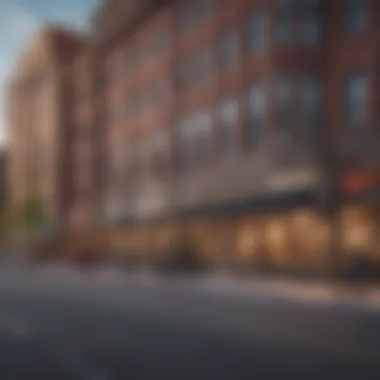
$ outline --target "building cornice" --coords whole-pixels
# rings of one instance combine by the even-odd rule
[[[130,35],[156,11],[171,1],[169,0],[131,0],[122,2],[109,1],[101,7],[93,19],[93,29],[95,49],[96,53],[101,55],[105,50],[110,48],[121,39],[126,38]]]

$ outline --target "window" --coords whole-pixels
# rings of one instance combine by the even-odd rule
[[[319,137],[317,136],[320,120],[321,109],[320,98],[320,83],[318,77],[309,77],[304,79],[302,83],[300,92],[301,96],[301,117],[302,129],[306,138],[312,140]]]
[[[321,5],[320,0],[304,0],[300,3],[301,7],[301,40],[303,44],[308,45],[314,45],[318,43],[320,39],[321,35]]]
[[[294,29],[294,0],[277,0],[276,7],[276,24],[275,37],[278,44],[283,46],[291,44],[293,39]]]
[[[194,18],[192,6],[192,2],[190,1],[186,1],[179,5],[178,12],[177,16],[178,30],[184,32],[188,30],[193,22]]]
[[[366,0],[346,0],[346,7],[347,5],[346,14],[347,28],[350,33],[357,34],[361,32],[365,29],[366,23]]]
[[[158,129],[151,138],[150,147],[151,152],[150,165],[152,169],[154,176],[159,179],[162,179],[166,176],[169,162],[169,141],[168,134],[162,129]]]
[[[183,90],[187,88],[187,87],[190,82],[190,73],[191,75],[189,62],[185,61],[184,61],[179,64],[179,65],[177,73],[177,85],[180,90]]]
[[[182,169],[187,169],[190,163],[191,159],[191,152],[189,147],[189,143],[190,127],[190,122],[189,117],[185,117],[179,122],[178,127],[178,145],[179,163]]]
[[[169,34],[167,30],[161,30],[156,32],[154,40],[154,48],[156,52],[160,52],[164,49],[165,49],[168,44],[169,40]]]
[[[154,103],[165,102],[169,97],[170,90],[168,81],[163,78],[159,78],[161,79],[157,79],[153,85],[152,92],[152,102]]]
[[[251,52],[255,53],[259,53],[263,51],[265,47],[266,38],[265,29],[265,15],[261,13],[254,13],[251,17],[249,22],[248,31],[248,38],[249,48]]]
[[[193,1],[197,9],[197,18],[202,20],[206,18],[211,16],[213,9],[213,0],[199,0],[195,2],[194,0]]]
[[[364,74],[360,73],[352,75],[348,78],[346,93],[346,105],[345,109],[348,119],[348,123],[351,128],[359,128],[365,126],[368,120],[367,108],[368,106],[369,78]]]
[[[237,101],[233,98],[229,98],[222,101],[219,107],[218,113],[219,115],[219,136],[220,146],[221,150],[224,155],[229,155],[235,153],[237,146],[236,147],[237,139],[237,128],[239,113],[239,105]]]
[[[192,119],[192,127],[194,131],[193,139],[192,144],[193,157],[195,161],[201,163],[205,161],[209,157],[210,153],[210,141],[212,129],[212,118],[210,112],[204,110],[196,112]]]
[[[254,147],[258,144],[264,126],[266,114],[266,92],[265,88],[263,84],[259,83],[252,86],[249,92],[248,97],[249,122],[248,126],[249,136],[250,145]]]
[[[195,164],[204,162],[209,157],[210,151],[210,143],[212,128],[212,118],[210,112],[202,110],[189,117],[182,120],[179,125],[179,133],[181,165],[184,169]]]
[[[219,45],[219,61],[221,69],[228,69],[233,67],[236,65],[238,54],[238,45],[237,36],[231,32],[227,32],[221,37]]]
[[[211,74],[213,61],[212,63],[213,58],[211,49],[208,47],[204,47],[204,48],[200,50],[197,54],[195,58],[195,66],[194,64],[195,72],[192,74],[196,77],[193,79],[198,79],[203,80],[207,79]]]
[[[291,129],[293,110],[293,84],[290,78],[282,77],[278,79],[275,90],[275,110],[277,126],[278,129],[284,131]]]

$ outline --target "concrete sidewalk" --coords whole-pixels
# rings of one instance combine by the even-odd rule
[[[380,312],[380,285],[366,285],[334,284],[322,281],[300,280],[284,278],[264,276],[241,277],[232,275],[222,275],[214,274],[199,278],[201,287],[206,290],[233,296],[268,296],[279,299],[284,299],[307,303],[320,304],[340,304],[350,306],[358,306],[372,309]]]

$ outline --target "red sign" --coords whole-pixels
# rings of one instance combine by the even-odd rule
[[[371,190],[375,189],[376,187],[380,187],[380,173],[371,171],[370,172],[366,172],[362,171],[364,172],[350,173],[344,176],[342,182],[342,189],[344,193],[351,194],[359,194]]]

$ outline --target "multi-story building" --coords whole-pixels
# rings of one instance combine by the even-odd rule
[[[294,244],[303,245],[314,259],[327,243],[326,229],[312,209],[318,201],[331,197],[331,177],[336,183],[332,187],[348,191],[346,177],[354,167],[343,162],[356,162],[361,173],[374,161],[375,148],[369,149],[369,143],[378,137],[379,27],[375,20],[380,16],[379,3],[373,0],[284,0],[200,1],[175,1],[105,2],[95,17],[95,41],[99,54],[99,69],[104,77],[103,88],[104,100],[102,110],[107,147],[106,210],[113,218],[128,214],[140,221],[141,203],[152,218],[156,213],[196,219],[218,217],[226,220],[218,229],[221,245],[214,252],[242,250],[252,255],[254,244],[263,239],[256,239],[257,231],[266,236],[264,245],[276,253],[274,260],[292,256],[298,261],[300,250],[294,250]],[[148,157],[153,155],[155,143],[148,149],[146,142],[160,140],[157,129],[168,131],[167,160],[152,160],[160,169],[156,172]],[[248,215],[272,211],[277,214],[275,222],[266,222],[264,227]],[[296,229],[298,242],[287,242]],[[371,178],[379,174],[377,165],[372,171]],[[202,228],[211,237],[215,223],[210,229]],[[289,208],[297,211],[281,213]],[[154,96],[160,87],[161,96]]]
[[[67,197],[67,224],[72,228],[80,228],[93,226],[96,218],[95,211],[96,194],[95,171],[95,148],[96,138],[94,126],[94,86],[93,61],[90,48],[80,54],[67,69],[67,85],[70,92],[68,114],[69,112],[69,121],[66,127],[67,151],[66,170],[68,174],[67,179],[67,186],[68,190]]]
[[[7,173],[8,167],[7,163],[8,157],[8,153],[7,148],[3,146],[4,147],[0,147],[0,212],[4,213],[6,205],[7,197],[8,184],[7,183],[8,178]]]
[[[44,103],[43,116],[55,118],[50,125],[67,125],[54,131],[65,130],[64,149],[60,156],[66,185],[56,180],[54,194],[66,189],[60,205],[70,211],[67,215],[74,225],[80,220],[100,220],[126,226],[136,221],[139,227],[124,228],[122,234],[131,250],[138,249],[138,232],[143,231],[143,240],[151,250],[155,242],[168,241],[158,235],[163,231],[169,236],[168,229],[148,226],[150,222],[161,220],[159,226],[168,226],[164,219],[177,222],[208,255],[222,257],[237,253],[242,260],[253,260],[264,247],[271,261],[277,264],[318,264],[327,246],[331,231],[319,213],[321,203],[342,205],[343,195],[369,196],[367,192],[380,184],[376,141],[379,135],[380,35],[380,3],[375,0],[255,0],[112,1],[104,1],[94,15],[91,47],[65,70],[67,113],[59,117]],[[347,249],[375,251],[375,236],[366,222],[355,223],[368,217],[368,209],[350,207],[342,227]],[[24,168],[26,162],[32,165],[38,155],[28,154],[33,145],[17,143],[13,152],[15,168]],[[17,112],[13,120],[26,116],[24,122],[13,121],[13,133],[36,117]],[[26,186],[27,176],[13,169],[14,183]],[[25,107],[30,106],[33,113],[38,109],[27,98]],[[45,158],[41,161],[51,166],[53,161]],[[78,41],[77,47],[82,50],[83,42]],[[23,137],[36,128],[28,128]]]
[[[66,137],[68,96],[65,80],[65,68],[85,45],[84,39],[73,33],[57,27],[48,26],[39,31],[20,58],[11,78],[8,88],[9,110],[8,121],[9,141],[10,207],[15,206],[31,197],[41,199],[46,215],[54,224],[61,221],[66,210],[67,202],[67,179],[66,162],[67,158]]]

